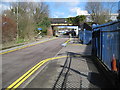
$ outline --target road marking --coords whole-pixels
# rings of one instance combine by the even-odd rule
[[[58,57],[55,57],[46,59],[41,61],[37,64],[34,66],[24,74],[10,85],[5,89],[8,90],[12,90],[10,89],[14,90],[18,87],[27,79],[36,71],[44,64],[49,61],[52,60],[63,58],[68,57],[66,56],[62,56]]]
[[[66,43],[67,43],[71,40],[70,39],[65,42]]]
[[[67,41],[60,45],[62,45],[62,46],[66,47],[66,46],[70,40],[69,38]]]
[[[34,46],[38,44],[44,43],[52,40],[57,39],[56,38],[49,40],[40,42],[38,43],[33,44],[25,46],[11,50],[0,53],[0,55],[4,54],[15,51],[29,47]]]
[[[70,45],[76,45],[80,46],[84,44],[67,44]]]

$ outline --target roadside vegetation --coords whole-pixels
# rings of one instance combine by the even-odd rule
[[[72,24],[75,25],[79,25],[85,22],[86,20],[86,16],[82,15],[79,16],[66,18],[68,19],[66,19],[67,22]]]
[[[39,37],[44,36],[47,34],[47,30],[50,26],[49,13],[49,8],[47,4],[43,2],[10,2],[9,5],[10,5],[10,9],[8,10],[4,10],[2,13],[2,42],[3,46],[9,44],[15,44],[27,42],[32,40],[32,41]],[[38,28],[42,28],[42,30],[40,31],[38,31]]]

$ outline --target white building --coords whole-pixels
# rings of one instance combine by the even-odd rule
[[[111,18],[109,18],[113,21],[117,20],[118,14],[119,13],[114,13],[116,14],[111,14]]]

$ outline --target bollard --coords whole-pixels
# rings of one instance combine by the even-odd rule
[[[112,71],[117,71],[117,66],[116,59],[113,53],[112,62]]]

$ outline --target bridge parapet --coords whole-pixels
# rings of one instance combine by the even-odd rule
[[[62,24],[58,23],[60,24],[55,23],[57,24],[51,24],[51,26],[73,26],[73,24],[69,24],[65,23],[67,24],[61,23]]]
[[[73,24],[67,22],[66,19],[67,18],[51,18],[51,26],[73,26]]]

